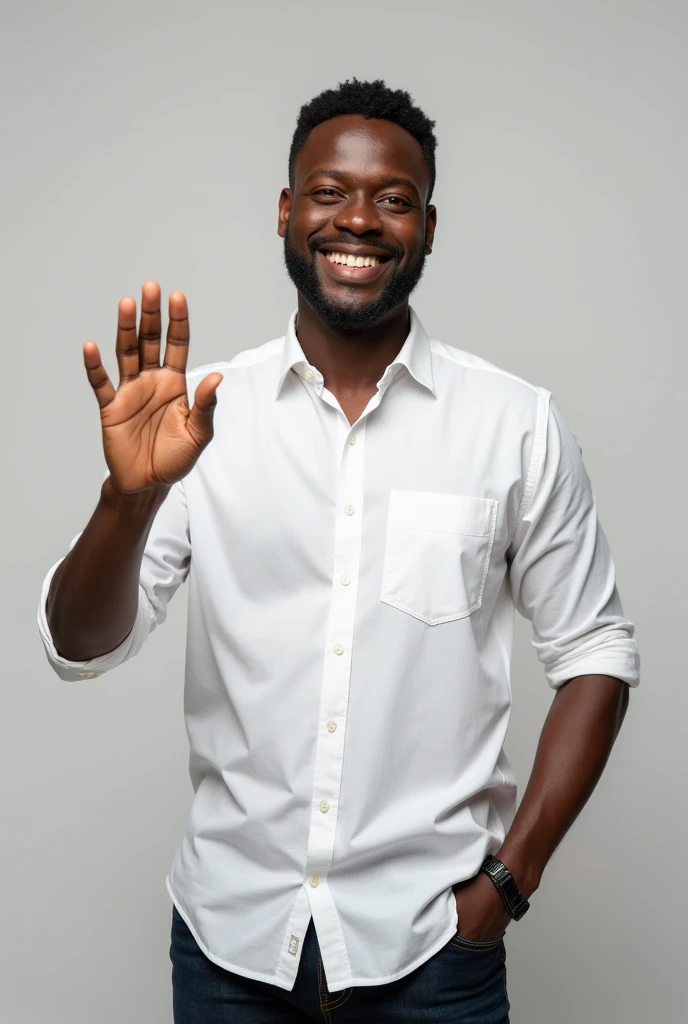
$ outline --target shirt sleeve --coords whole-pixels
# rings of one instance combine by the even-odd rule
[[[172,487],[156,515],[145,546],[139,582],[139,600],[136,618],[131,631],[114,650],[87,661],[70,661],[57,653],[48,625],[46,607],[51,580],[63,557],[52,566],[43,582],[37,615],[38,629],[49,663],[58,676],[65,681],[77,681],[87,678],[93,678],[120,665],[138,654],[150,633],[166,619],[168,603],[189,572],[191,555],[187,505],[182,480]],[[80,532],[70,543],[70,552],[80,537]]]
[[[556,689],[576,675],[601,674],[613,676],[634,687],[639,684],[639,658],[633,623],[624,617],[616,584],[615,566],[610,548],[599,521],[596,502],[577,439],[565,421],[549,393],[543,391],[524,497],[526,506],[517,524],[507,556],[513,602],[519,613],[532,622],[532,644],[544,669],[549,686]]]

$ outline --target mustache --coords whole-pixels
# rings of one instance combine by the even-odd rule
[[[381,241],[375,237],[356,236],[356,238],[336,236],[328,236],[324,237],[313,238],[308,240],[308,248],[312,255],[325,245],[336,245],[338,244],[350,246],[372,246],[384,252],[389,253],[391,257],[399,261],[403,255],[403,250],[399,247]]]

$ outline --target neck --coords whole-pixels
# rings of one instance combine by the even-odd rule
[[[410,329],[410,314],[407,300],[372,328],[355,332],[343,331],[331,328],[316,316],[311,306],[299,294],[297,320],[297,336],[306,358],[323,375],[325,387],[335,395],[349,397],[374,392],[386,368],[396,357],[403,346]]]

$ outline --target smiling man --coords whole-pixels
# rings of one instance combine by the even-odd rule
[[[640,671],[633,624],[622,613],[613,563],[579,445],[549,393],[462,349],[429,337],[408,301],[430,255],[436,223],[434,125],[403,91],[353,79],[302,107],[290,152],[289,185],[280,195],[278,229],[299,301],[283,336],[212,365],[188,372],[189,319],[184,294],[172,292],[162,367],[160,289],[154,281],[143,286],[140,326],[132,297],[120,300],[117,335],[118,389],[111,384],[93,340],[83,346],[85,369],[99,405],[107,472],[93,517],[44,580],[37,620],[50,664],[64,680],[92,679],[136,656],[182,582],[189,579],[185,706],[194,797],[188,822],[166,883],[174,907],[170,950],[175,1024],[262,1024],[285,1021],[508,1023],[504,935],[527,911],[548,860],[593,791],[609,756]],[[524,796],[516,812],[516,779],[503,749],[511,709],[510,660],[515,609],[532,621],[533,643],[554,695]]]

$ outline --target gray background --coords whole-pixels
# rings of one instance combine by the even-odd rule
[[[438,223],[435,248],[414,303],[429,332],[550,389],[579,439],[617,565],[624,611],[637,625],[643,676],[602,782],[548,867],[529,914],[506,933],[513,1024],[676,1023],[684,1014],[686,889],[679,884],[686,845],[685,672],[685,374],[687,7],[680,2],[438,2],[254,3],[246,10],[210,3],[5,3],[0,24],[2,129],[3,480],[1,758],[2,784],[0,1018],[12,1024],[167,1024],[171,1019],[169,940],[171,905],[163,883],[191,805],[182,699],[186,590],[180,590],[165,623],[135,661],[94,681],[63,683],[47,665],[34,621],[41,580],[93,512],[103,472],[97,405],[83,372],[81,344],[96,339],[116,382],[114,347],[117,301],[151,279],[188,297],[192,329],[190,366],[225,358],[283,333],[295,300],[276,233],[277,201],[298,106],[351,74],[406,88],[438,123]],[[519,618],[513,664],[515,704],[507,750],[524,788],[551,693],[529,643],[529,625]]]

